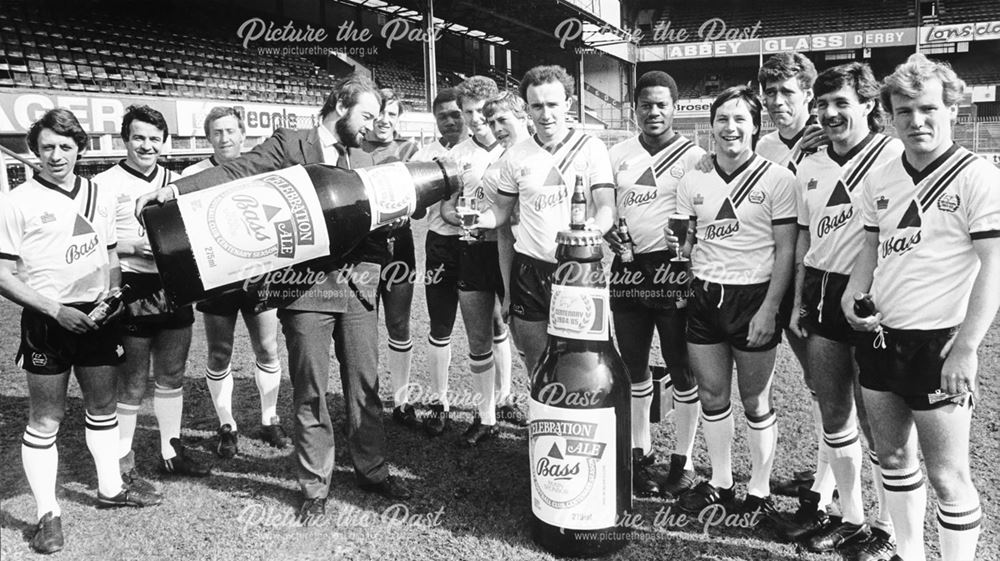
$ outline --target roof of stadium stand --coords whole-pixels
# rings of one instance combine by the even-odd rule
[[[591,0],[434,0],[434,20],[443,30],[517,50],[528,50],[538,48],[559,48],[559,41],[554,32],[561,22],[575,17],[583,24],[579,42],[586,46],[601,46],[630,40],[626,32],[605,22],[596,14],[598,2]],[[390,17],[402,17],[415,22],[422,22],[428,0],[396,0],[392,3],[381,0],[333,0],[340,3],[384,13]]]

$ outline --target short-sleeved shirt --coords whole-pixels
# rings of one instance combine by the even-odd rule
[[[93,180],[106,189],[110,190],[116,203],[115,219],[117,238],[120,242],[138,243],[147,241],[146,231],[135,216],[136,201],[139,196],[155,191],[169,184],[176,178],[175,174],[158,164],[152,170],[149,174],[145,175],[130,167],[122,160],[117,164],[95,176]],[[136,255],[120,255],[121,271],[133,273],[157,273],[155,261],[151,258],[146,258]]]
[[[759,139],[755,149],[757,154],[781,166],[789,169],[794,173],[800,163],[808,154],[801,149],[801,143],[805,130],[805,126],[796,136],[787,140],[781,137],[777,130],[765,135]]]
[[[62,304],[95,302],[107,290],[109,282],[109,268],[108,251],[114,249],[116,242],[114,202],[109,189],[95,182],[77,176],[72,191],[68,192],[36,175],[0,199],[0,259],[15,261],[22,281],[41,295]]]
[[[880,134],[871,134],[843,156],[837,155],[831,145],[804,159],[798,166],[796,177],[799,228],[809,231],[810,247],[804,258],[805,265],[824,271],[847,275],[851,272],[863,241],[863,229],[858,209],[859,186],[871,170],[899,156],[903,149],[901,141]]]
[[[696,243],[692,252],[691,262],[693,275],[703,280],[716,283],[741,285],[762,283],[770,280],[775,256],[773,225],[794,224],[796,220],[796,206],[793,175],[789,170],[759,156],[754,155],[731,174],[726,174],[715,163],[713,171],[706,173],[691,169],[679,183],[677,191],[677,209],[679,214],[687,214],[696,220]]]
[[[576,176],[582,176],[591,191],[601,188],[614,188],[614,180],[607,148],[596,137],[571,129],[560,142],[544,145],[535,135],[512,146],[504,159],[497,181],[498,195],[518,197],[519,223],[516,234],[515,251],[537,260],[556,263],[556,233],[569,227],[571,215],[571,200]],[[588,206],[592,206],[591,192],[587,192]]]
[[[877,264],[871,291],[876,308],[883,314],[883,324],[894,329],[934,330],[956,326],[964,320],[972,287],[981,265],[972,243],[976,239],[1000,237],[1000,169],[956,144],[921,171],[916,170],[901,156],[871,171],[863,183],[860,207],[865,231],[878,232]]]
[[[615,145],[609,151],[617,192],[618,218],[625,218],[637,253],[669,250],[664,235],[663,228],[668,222],[670,215],[676,212],[676,185],[700,160],[705,152],[685,137],[676,133],[667,144],[657,149],[647,148],[638,135]]]
[[[444,236],[459,236],[462,232],[460,227],[449,224],[441,217],[441,202],[428,206],[426,218],[429,230]],[[427,162],[436,160],[448,154],[450,149],[437,140],[421,148],[412,156],[411,161],[420,161]]]

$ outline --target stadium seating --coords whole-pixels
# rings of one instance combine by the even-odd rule
[[[335,80],[309,61],[288,56],[268,56],[245,50],[234,40],[229,42],[193,34],[185,28],[185,32],[173,31],[169,25],[153,26],[122,14],[94,13],[84,17],[74,16],[59,20],[54,12],[38,13],[30,3],[11,2],[0,14],[0,86],[65,90],[83,92],[202,98],[315,105],[320,105]]]

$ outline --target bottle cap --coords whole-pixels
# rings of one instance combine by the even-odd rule
[[[598,230],[562,230],[557,235],[557,243],[561,245],[578,246],[590,246],[601,245],[603,242],[603,235]]]

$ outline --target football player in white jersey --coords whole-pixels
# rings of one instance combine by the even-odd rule
[[[203,317],[208,354],[206,366],[206,380],[219,421],[215,451],[220,458],[233,458],[238,452],[238,427],[233,413],[232,398],[234,384],[231,366],[234,337],[237,316],[241,314],[250,337],[251,348],[255,356],[254,380],[260,396],[261,412],[261,438],[271,446],[282,448],[289,443],[276,411],[281,377],[277,345],[278,320],[275,308],[258,312],[254,309],[260,300],[253,292],[237,291],[196,304],[196,309],[203,313]],[[210,110],[204,121],[205,134],[213,149],[213,155],[183,170],[182,175],[187,176],[233,160],[241,155],[246,127],[240,115],[233,107],[219,106]]]
[[[613,176],[606,147],[597,138],[567,127],[566,118],[574,88],[573,81],[564,68],[557,66],[539,66],[528,70],[520,84],[520,93],[527,103],[528,113],[535,126],[536,134],[510,148],[499,171],[497,204],[480,215],[478,227],[491,229],[508,221],[516,203],[519,210],[513,269],[510,290],[510,308],[513,334],[519,349],[523,354],[527,371],[531,373],[546,345],[548,312],[551,293],[551,275],[556,267],[556,234],[570,223],[570,200],[576,176],[583,177],[585,185],[589,185],[588,208],[596,209],[590,227],[607,234],[613,225],[615,210]]]
[[[159,505],[160,496],[123,483],[118,464],[118,423],[115,407],[116,368],[125,358],[117,328],[105,321],[95,321],[89,314],[120,282],[120,268],[115,250],[114,201],[109,190],[74,174],[78,155],[86,148],[88,137],[71,111],[60,108],[49,110],[29,128],[26,143],[42,164],[39,173],[0,198],[0,295],[23,307],[17,364],[25,370],[29,396],[28,424],[22,436],[21,459],[37,509],[38,523],[29,545],[38,553],[54,553],[64,547],[60,507],[55,496],[58,459],[56,439],[66,408],[66,393],[71,368],[79,381],[86,415],[85,440],[97,467],[98,508]],[[121,303],[107,313],[121,312]]]
[[[669,280],[679,274],[671,268],[676,240],[665,238],[664,226],[676,211],[676,185],[706,152],[673,130],[674,110],[678,92],[675,80],[663,71],[651,71],[638,78],[634,93],[636,116],[642,133],[612,147],[609,151],[616,182],[619,220],[625,220],[634,243],[633,260],[625,264],[621,257],[623,247],[616,227],[608,235],[608,241],[617,254],[612,265],[611,304],[617,341],[632,380],[633,493],[644,496],[659,494],[675,497],[694,485],[693,448],[700,408],[697,385],[690,370],[685,339],[686,319],[686,296],[669,293],[674,287]],[[659,332],[660,348],[672,381],[677,437],[667,476],[662,482],[650,469],[654,464],[650,427],[653,381],[648,365],[653,331]]]
[[[473,447],[497,435],[495,380],[509,377],[511,365],[510,346],[506,325],[503,321],[500,308],[503,291],[495,232],[487,230],[478,234],[481,238],[474,241],[460,241],[459,299],[469,344],[469,359],[477,401],[477,413],[471,425],[458,441],[460,446]],[[454,225],[461,224],[455,206],[459,195],[474,200],[482,208],[486,203],[481,179],[486,171],[503,153],[505,147],[497,141],[482,112],[485,102],[499,93],[496,84],[492,79],[474,75],[458,86],[458,104],[462,111],[464,121],[472,136],[456,145],[447,156],[457,161],[463,170],[464,190],[442,204],[442,216]]]
[[[770,519],[775,513],[770,496],[769,480],[777,442],[776,416],[770,398],[776,349],[782,335],[777,320],[780,302],[792,279],[796,229],[794,178],[789,170],[753,153],[761,119],[761,103],[748,87],[727,88],[713,103],[710,110],[714,138],[718,147],[712,173],[690,170],[677,187],[677,213],[691,216],[697,241],[691,253],[692,288],[688,303],[687,339],[690,363],[697,380],[702,410],[702,425],[712,468],[712,477],[679,496],[679,508],[695,514],[712,505],[732,505],[735,497],[731,453],[734,425],[731,397],[733,363],[735,359],[739,391],[748,424],[751,471],[744,507],[746,512],[760,511]]]
[[[183,383],[194,318],[192,307],[174,308],[166,299],[144,228],[135,215],[136,198],[168,185],[173,179],[173,173],[157,163],[168,136],[168,125],[161,113],[145,105],[129,106],[123,118],[121,136],[125,143],[127,156],[116,165],[95,176],[96,183],[112,190],[116,199],[116,229],[119,243],[117,249],[122,268],[122,283],[130,285],[132,292],[123,319],[126,360],[119,372],[118,409],[120,432],[121,470],[126,481],[133,479],[140,484],[144,481],[136,475],[133,442],[138,412],[151,370],[155,381],[153,408],[160,434],[160,472],[194,476],[209,476],[210,469],[192,457],[180,441],[183,404]]]
[[[862,550],[871,558],[892,556],[892,528],[884,504],[877,462],[873,465],[880,516],[871,532],[865,522],[861,493],[862,450],[858,425],[871,443],[871,434],[856,381],[857,373],[850,343],[852,331],[840,309],[840,302],[863,237],[862,225],[856,207],[860,184],[873,168],[899,157],[903,149],[901,142],[881,134],[883,128],[878,85],[868,65],[855,62],[826,70],[819,75],[813,87],[819,120],[831,142],[828,147],[802,160],[797,167],[797,188],[799,233],[796,249],[795,310],[801,310],[791,317],[790,328],[806,340],[813,389],[821,408],[825,451],[840,498],[842,521],[833,525],[824,508],[832,501],[833,483],[816,479],[811,489],[800,488],[799,507],[786,537],[801,540],[810,551],[823,552],[838,549],[855,560]]]
[[[448,392],[448,372],[451,360],[451,338],[458,306],[459,237],[462,229],[446,222],[441,215],[441,203],[436,203],[427,209],[428,232],[425,241],[425,273],[424,286],[429,318],[428,351],[428,367],[430,378],[428,413],[424,420],[424,427],[429,436],[439,436],[450,426]],[[413,157],[412,161],[432,161],[445,156],[451,148],[467,138],[468,134],[457,101],[457,91],[453,88],[446,88],[439,91],[432,104],[433,112],[441,138],[420,149]]]
[[[850,325],[869,336],[856,350],[864,401],[869,414],[882,473],[887,505],[896,535],[898,558],[904,561],[925,560],[924,525],[927,495],[918,457],[918,441],[937,500],[936,518],[943,561],[974,560],[982,521],[978,492],[972,481],[969,458],[973,402],[979,385],[977,352],[1000,304],[1000,170],[953,142],[952,131],[965,84],[947,64],[929,61],[923,54],[914,54],[885,79],[880,95],[904,146],[904,155],[872,171],[861,185],[860,210],[866,235],[840,305]],[[855,293],[870,293],[876,315],[860,318],[855,311]]]

